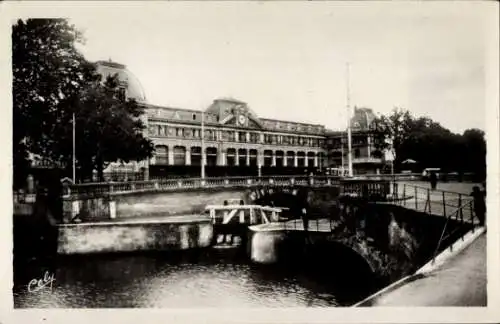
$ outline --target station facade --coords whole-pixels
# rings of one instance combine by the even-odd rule
[[[342,162],[347,167],[347,137],[345,131],[329,131],[323,125],[302,123],[264,118],[257,115],[247,103],[233,98],[217,98],[204,111],[160,106],[148,103],[143,89],[140,83],[124,65],[111,62],[97,61],[98,71],[104,76],[117,73],[122,84],[125,96],[136,99],[139,104],[145,108],[144,122],[146,126],[145,135],[151,139],[155,146],[154,156],[148,160],[124,166],[116,163],[111,164],[107,172],[117,172],[127,170],[131,172],[142,172],[145,178],[152,178],[170,176],[199,176],[203,154],[205,154],[205,164],[206,176],[258,175],[275,174],[297,174],[322,173],[333,168],[342,168]],[[353,168],[355,173],[374,172],[383,165],[382,157],[376,149],[371,135],[370,124],[375,116],[371,110],[366,108],[356,108],[351,123],[352,130]],[[202,153],[202,118],[204,129],[204,150]]]

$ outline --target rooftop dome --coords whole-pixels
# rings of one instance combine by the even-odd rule
[[[128,98],[132,98],[139,102],[145,102],[146,98],[144,90],[141,84],[137,78],[127,69],[125,65],[110,61],[97,61],[96,66],[97,72],[102,75],[104,81],[108,76],[118,74],[118,79],[127,85],[126,92]]]

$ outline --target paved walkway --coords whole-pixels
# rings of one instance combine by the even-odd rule
[[[436,190],[429,190],[429,197],[427,197],[427,188],[430,188],[430,183],[422,182],[406,183],[407,187],[405,191],[403,187],[404,181],[398,184],[398,196],[401,197],[405,196],[410,198],[399,203],[406,208],[429,213],[438,216],[448,216],[456,211],[458,207],[472,201],[471,194],[473,186],[480,184],[472,183],[439,183]],[[465,207],[462,211],[464,221],[470,221],[473,212],[470,207]],[[415,191],[415,185],[418,186]],[[445,203],[443,206],[443,198]],[[461,199],[458,198],[461,194]]]
[[[486,262],[486,234],[484,233],[470,245],[436,270],[425,276],[418,278],[380,296],[364,304],[363,306],[457,306],[487,306],[487,300],[486,287],[487,283]]]

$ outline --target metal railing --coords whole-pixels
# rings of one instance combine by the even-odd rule
[[[369,197],[378,198],[381,200],[385,199],[391,192],[391,185],[390,181],[386,180],[380,180],[354,179],[348,180],[346,179],[341,181],[342,184],[341,189],[341,194],[351,196],[362,197],[371,198]]]
[[[304,221],[300,218],[294,218],[292,219],[288,219],[280,222],[282,225],[282,229],[287,232],[294,231],[304,231],[327,232],[332,232],[337,228],[337,223],[331,218],[309,218],[307,221],[307,227],[304,226]]]
[[[441,251],[442,244],[447,240],[457,234],[459,234],[458,238],[464,240],[466,229],[471,229],[473,233],[475,229],[475,220],[476,216],[473,210],[473,201],[469,201],[452,211],[447,217],[446,221],[437,244],[435,251],[432,258],[432,262],[435,262],[436,257]],[[450,223],[453,219],[458,225],[453,228],[447,232],[447,230],[450,226]],[[464,220],[464,210],[469,211],[470,217],[468,221]],[[450,244],[448,248],[452,249],[453,245],[454,244]]]
[[[448,211],[458,209],[463,206],[472,201],[472,196],[463,193],[434,189],[406,184],[400,185],[396,183],[394,189],[394,194],[395,202],[404,207],[426,213],[446,217],[449,215]],[[466,218],[470,218],[472,209],[465,210],[461,209],[461,213],[466,213]]]
[[[463,240],[465,235],[468,230],[474,230],[479,221],[474,211],[474,202],[472,196],[462,193],[434,189],[411,185],[404,184],[395,188],[396,196],[401,198],[394,201],[404,207],[432,215],[444,217],[446,218],[441,234],[432,257],[432,262],[434,262],[436,257],[440,253],[444,243],[451,238],[455,237]],[[452,248],[454,242],[451,242],[447,248]]]

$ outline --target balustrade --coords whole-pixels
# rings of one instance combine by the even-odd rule
[[[180,189],[216,188],[239,187],[252,187],[265,185],[282,187],[298,185],[299,186],[323,186],[327,187],[332,186],[340,186],[342,194],[371,197],[375,195],[387,196],[392,193],[391,190],[392,183],[388,180],[378,180],[370,179],[360,180],[354,179],[348,180],[342,179],[337,176],[325,176],[291,175],[289,176],[280,175],[276,176],[248,177],[227,177],[207,178],[203,181],[199,178],[162,179],[143,181],[94,183],[77,184],[70,186],[70,195],[94,196],[132,192],[157,191],[173,191]],[[393,194],[397,196],[397,188]]]
[[[295,176],[275,176],[253,177],[230,177],[206,178],[204,182],[199,178],[161,179],[140,181],[118,182],[92,183],[77,184],[69,186],[70,190],[69,194],[79,196],[98,196],[110,194],[117,194],[127,192],[160,191],[170,191],[183,188],[193,189],[206,187],[210,188],[225,187],[247,187],[263,185],[279,186],[302,185],[329,186],[340,184],[338,178],[333,176],[312,176],[299,175]]]

